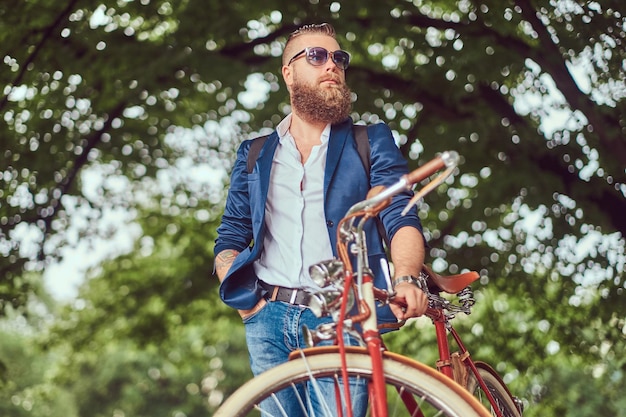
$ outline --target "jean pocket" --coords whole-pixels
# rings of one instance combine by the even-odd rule
[[[244,324],[252,322],[257,316],[266,309],[269,303],[268,301],[265,301],[264,304],[259,307],[256,308],[252,311],[244,316],[242,316],[242,321]]]

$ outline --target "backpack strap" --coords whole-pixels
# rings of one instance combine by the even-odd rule
[[[247,161],[247,170],[248,174],[252,173],[257,159],[264,144],[266,140],[270,135],[261,136],[256,138],[252,140],[248,154]]]
[[[370,179],[371,159],[370,146],[367,125],[354,125],[353,127],[354,135],[359,156],[364,167],[369,181]],[[376,216],[375,220],[378,231],[388,249],[390,249],[390,241],[379,216]]]
[[[371,162],[370,147],[369,138],[367,129],[367,125],[359,125],[355,124],[353,127],[353,130],[357,148],[358,153],[369,180],[370,174]]]

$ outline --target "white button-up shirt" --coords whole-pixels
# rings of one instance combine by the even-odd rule
[[[332,258],[333,254],[327,228],[324,209],[324,175],[330,130],[330,123],[322,132],[320,145],[314,147],[304,166],[301,161],[301,156],[289,131],[292,115],[288,115],[277,127],[279,142],[273,160],[265,212],[266,231],[263,244],[264,249],[260,257],[253,265],[258,277],[267,284],[295,288],[316,288],[310,277],[308,270],[310,266],[320,261]]]

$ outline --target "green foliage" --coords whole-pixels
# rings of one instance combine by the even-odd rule
[[[42,351],[30,331],[25,331],[23,319],[14,319],[13,323],[21,324],[14,327],[6,326],[7,321],[2,321],[3,327],[0,331],[0,415],[16,417],[74,417],[78,415],[74,403],[74,399],[69,392],[50,383],[47,379],[47,374],[51,364],[58,359],[54,356]]]
[[[54,374],[54,381],[70,392],[75,397],[79,415],[109,416],[118,414],[144,416],[170,416],[177,411],[186,415],[203,415],[217,406],[229,394],[251,376],[247,363],[243,331],[236,312],[222,304],[217,294],[216,280],[209,277],[212,265],[208,242],[214,240],[215,223],[198,221],[183,215],[173,218],[155,213],[145,212],[146,231],[159,230],[154,237],[154,244],[103,264],[100,272],[88,282],[75,302],[64,309],[45,341],[48,350],[60,352],[61,365]]]
[[[484,0],[479,2],[440,0],[406,2],[400,0],[228,2],[216,1],[68,1],[34,0],[0,4],[0,43],[3,47],[0,140],[0,315],[16,311],[35,319],[30,301],[46,299],[41,279],[47,265],[60,259],[68,248],[94,244],[115,235],[108,218],[126,216],[120,223],[140,225],[134,249],[94,267],[77,300],[54,313],[54,326],[35,338],[48,350],[29,349],[30,338],[2,338],[3,390],[3,415],[116,415],[118,409],[129,415],[203,414],[249,376],[239,316],[219,302],[215,280],[211,280],[212,246],[235,149],[242,139],[277,125],[288,109],[288,98],[279,76],[280,54],[287,35],[302,23],[328,21],[336,27],[340,43],[354,58],[346,77],[357,97],[352,117],[373,123],[383,119],[393,129],[401,149],[414,168],[441,150],[456,149],[464,158],[457,177],[427,198],[420,211],[431,248],[430,261],[438,272],[480,271],[475,313],[458,323],[476,357],[494,363],[529,404],[528,415],[590,415],[593,406],[609,415],[622,410],[626,310],[624,306],[626,142],[624,138],[625,95],[623,1]],[[431,364],[434,359],[432,332],[418,320],[418,330],[390,334],[390,343]],[[28,411],[23,405],[26,398],[52,399]],[[570,394],[568,378],[591,382],[587,385]],[[37,359],[38,365],[18,373],[20,364]]]

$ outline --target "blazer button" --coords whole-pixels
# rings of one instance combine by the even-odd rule
[[[328,227],[332,227],[334,226],[334,222],[330,220],[326,220],[328,221],[326,222]]]

